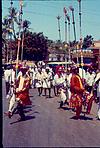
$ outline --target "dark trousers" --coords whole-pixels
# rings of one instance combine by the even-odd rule
[[[49,92],[49,97],[51,97],[51,88],[44,88],[45,97],[47,94],[47,89]]]
[[[23,108],[23,104],[18,103],[17,109],[20,116],[22,120],[25,119],[25,116]]]
[[[91,93],[92,89],[92,86],[88,86],[87,89],[87,91]]]
[[[10,87],[10,83],[8,82],[6,82],[6,96],[8,94]]]
[[[42,87],[38,88],[39,97],[42,93]]]

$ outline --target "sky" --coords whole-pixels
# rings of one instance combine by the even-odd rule
[[[77,42],[80,38],[79,27],[79,8],[78,1],[76,0],[40,0],[42,1],[36,0],[23,0],[23,20],[29,20],[31,23],[30,27],[30,31],[38,33],[41,32],[43,32],[44,36],[45,36],[54,41],[59,40],[58,25],[58,21],[56,17],[59,15],[61,17],[60,20],[61,39],[63,41],[65,41],[65,24],[63,8],[66,7],[68,14],[70,17],[71,23],[70,27],[71,33],[70,40],[73,41],[74,39],[73,27],[72,22],[72,14],[70,10],[69,11],[69,6],[72,6],[74,9],[75,24],[76,32],[76,36]],[[81,0],[82,10],[82,38],[86,37],[88,35],[93,35],[91,36],[95,39],[93,40],[100,40],[100,0]],[[8,9],[10,6],[10,0],[2,0],[2,18],[3,20],[4,16],[8,15]],[[17,8],[18,11],[19,9],[19,0],[13,0],[13,6]],[[67,41],[68,39],[68,34],[67,36]],[[16,29],[18,29],[17,26]]]

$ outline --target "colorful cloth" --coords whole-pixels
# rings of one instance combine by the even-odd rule
[[[29,98],[29,91],[26,90],[26,91],[21,92],[16,94],[16,97],[20,99],[21,100],[23,105],[31,105],[31,102]]]
[[[23,105],[31,105],[31,101],[29,97],[29,92],[30,82],[30,78],[26,77],[27,78],[21,77],[19,77],[18,84],[18,88],[15,90],[17,90],[16,94],[16,98],[19,98],[22,102]],[[23,87],[21,89],[20,85],[20,83]],[[24,89],[24,90],[23,91],[23,89]]]
[[[84,89],[81,78],[79,78],[81,77],[76,74],[72,74],[71,80],[70,83],[71,96],[70,101],[70,107],[78,107],[82,106],[82,96]]]
[[[79,95],[75,94],[71,94],[70,103],[70,107],[73,108],[78,107],[82,105],[82,99]]]

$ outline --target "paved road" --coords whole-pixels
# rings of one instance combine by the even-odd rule
[[[59,105],[59,98],[56,97],[54,98],[47,99],[43,96],[39,97],[36,89],[30,89],[30,97],[33,103],[31,107],[29,106],[25,109],[26,115],[27,116],[25,121],[18,122],[17,119],[19,116],[18,114],[14,114],[14,116],[10,119],[7,117],[3,115],[3,146],[6,147],[43,147],[47,146],[50,147],[55,147],[55,146],[59,147],[63,147],[65,146],[70,147],[74,146],[77,147],[79,146],[84,147],[88,146],[91,147],[100,146],[100,121],[96,120],[96,116],[97,106],[94,102],[92,109],[91,115],[87,115],[84,119],[83,117],[79,120],[75,120],[73,119],[74,113],[66,108],[65,110],[60,110],[58,109]],[[7,110],[8,106],[8,102],[6,98],[5,97],[5,85],[4,82],[2,87],[3,89],[3,112]]]

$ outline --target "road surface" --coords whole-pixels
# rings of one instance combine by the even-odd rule
[[[2,92],[3,98],[2,96],[3,110],[3,140],[2,142],[4,147],[74,147],[80,147],[78,146],[85,147],[99,147],[100,145],[100,121],[96,119],[97,105],[98,104],[93,103],[92,112],[91,110],[91,115],[87,115],[84,118],[82,113],[81,115],[81,119],[77,120],[73,119],[74,114],[67,106],[64,111],[63,109],[58,109],[59,105],[59,99],[58,97],[54,97],[53,92],[52,94],[53,98],[46,98],[43,96],[39,97],[37,91],[37,89],[30,89],[30,98],[32,101],[32,106],[27,106],[26,110],[25,108],[26,120],[24,121],[19,122],[16,120],[20,117],[17,113],[13,115],[14,116],[10,119],[6,116],[4,115],[4,111],[7,111],[8,107],[8,101],[5,96],[5,84],[3,79],[2,84]]]

